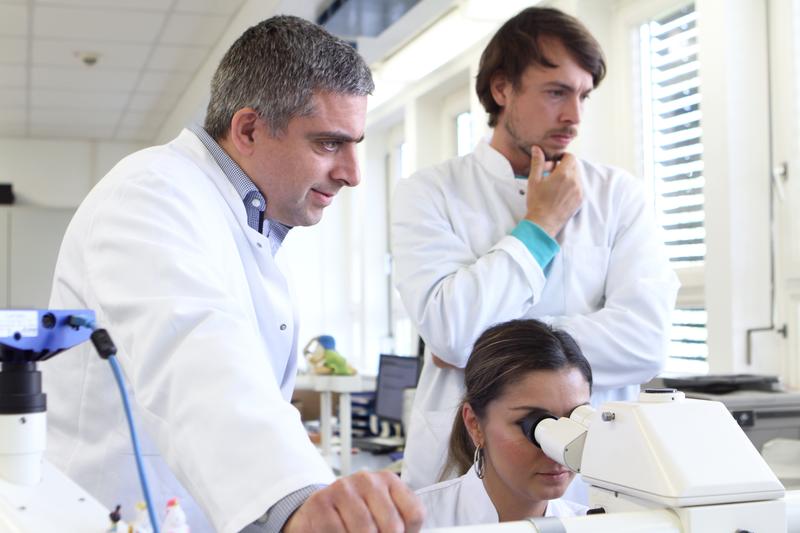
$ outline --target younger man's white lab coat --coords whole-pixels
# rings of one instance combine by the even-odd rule
[[[483,140],[472,153],[424,170],[398,184],[393,201],[392,241],[397,287],[410,316],[428,347],[415,398],[405,452],[403,478],[414,490],[435,483],[443,467],[452,422],[464,391],[464,368],[476,338],[490,326],[513,319],[537,318],[572,334],[592,366],[594,381],[592,404],[634,398],[638,392],[638,385],[657,375],[665,360],[671,316],[679,283],[669,263],[640,182],[619,169],[579,161],[584,199],[579,209],[556,237],[561,249],[544,271],[522,241],[509,234],[526,213],[527,180],[516,179],[508,160]],[[442,369],[432,364],[431,352],[458,369]]]

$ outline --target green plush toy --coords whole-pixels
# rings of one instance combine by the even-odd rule
[[[323,365],[330,370],[333,375],[353,375],[355,371],[347,362],[345,358],[335,350],[329,349],[325,349],[324,354]]]
[[[335,350],[335,342],[332,336],[324,335],[313,339],[305,347],[304,352],[311,370],[314,374],[325,375],[337,375],[348,376],[356,374],[356,370],[348,364],[344,356]]]

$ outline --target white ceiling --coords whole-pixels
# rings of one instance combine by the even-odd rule
[[[151,140],[245,0],[0,0],[0,136],[13,137],[137,140]],[[86,52],[98,54],[97,64],[86,66],[79,56]]]

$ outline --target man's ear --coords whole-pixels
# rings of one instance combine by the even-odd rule
[[[227,140],[241,155],[251,156],[255,149],[255,144],[256,130],[265,128],[265,123],[261,119],[257,111],[249,107],[244,107],[235,112],[232,118]]]
[[[483,432],[480,426],[479,420],[470,404],[465,402],[462,408],[462,418],[466,428],[471,438],[473,443],[476,447],[485,445],[485,442]]]
[[[513,85],[503,72],[497,72],[490,78],[490,88],[491,94],[496,103],[501,107],[506,107],[510,93],[513,89]]]

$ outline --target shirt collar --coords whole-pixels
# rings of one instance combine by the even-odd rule
[[[198,124],[192,124],[189,128],[205,146],[242,199],[247,214],[248,226],[269,238],[274,254],[282,243],[291,227],[269,219],[264,219],[263,215],[266,209],[267,201],[249,177],[241,168],[213,138]]]
[[[515,177],[512,167],[508,160],[498,151],[490,145],[488,137],[479,141],[474,150],[474,153],[478,161],[487,171],[493,177],[513,182]]]

